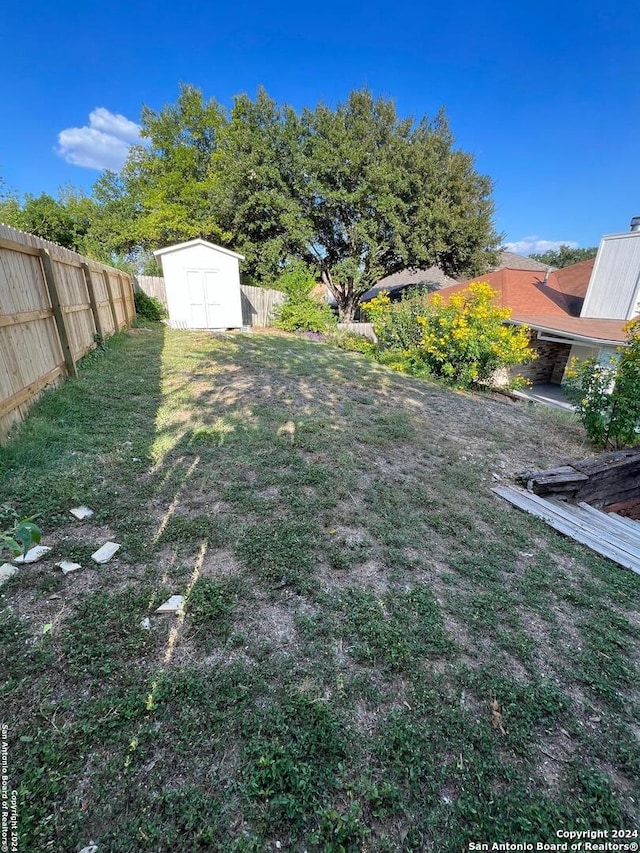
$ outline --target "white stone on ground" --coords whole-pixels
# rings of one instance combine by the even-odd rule
[[[56,563],[56,567],[60,568],[65,575],[72,572],[76,571],[82,568],[81,564],[76,563],[66,560]]]
[[[81,506],[70,509],[70,513],[78,520],[83,520],[90,517],[94,515],[94,511],[86,506]]]
[[[15,566],[5,563],[0,568],[0,586],[3,584],[16,574],[17,574],[18,570]]]
[[[159,614],[168,613],[175,613],[182,608],[184,599],[182,595],[172,595],[168,600],[158,607],[155,612]]]
[[[120,544],[109,541],[90,556],[96,563],[101,564],[105,563],[121,548]]]
[[[47,546],[37,545],[27,551],[26,555],[22,555],[14,559],[14,562],[18,564],[33,563],[37,562],[51,550],[51,548]]]

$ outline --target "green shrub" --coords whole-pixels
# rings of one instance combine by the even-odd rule
[[[422,353],[419,348],[414,346],[410,349],[402,350],[397,349],[389,350],[378,350],[375,354],[376,360],[380,363],[396,371],[409,374],[421,378],[430,378],[434,376],[429,366],[425,361]]]
[[[311,294],[316,284],[315,279],[306,265],[295,265],[282,274],[273,286],[286,294],[286,301],[275,309],[275,318],[277,327],[286,331],[296,331],[325,332],[337,323],[333,312],[329,305],[314,298]]]
[[[417,346],[422,338],[422,327],[419,322],[418,318],[425,315],[429,294],[414,288],[404,292],[401,300],[397,302],[391,302],[387,292],[383,291],[372,300],[362,306],[373,325],[380,344],[388,349],[409,350]]]
[[[135,309],[138,316],[151,321],[158,321],[167,317],[167,312],[163,305],[157,298],[149,296],[141,290],[134,294]]]
[[[375,351],[375,344],[365,336],[339,329],[328,334],[327,341],[348,352],[357,352],[370,355]]]
[[[0,556],[6,549],[13,558],[25,553],[34,545],[38,544],[41,540],[41,532],[38,526],[34,524],[31,518],[20,519],[15,511],[4,503],[0,509]]]
[[[602,366],[595,358],[580,362],[574,359],[567,373],[566,389],[590,438],[597,446],[619,448],[640,443],[640,319],[628,324],[628,346],[618,349],[618,354],[608,366]]]
[[[310,300],[306,303],[286,301],[277,313],[277,327],[286,331],[296,331],[325,332],[335,321],[330,306],[321,304]]]

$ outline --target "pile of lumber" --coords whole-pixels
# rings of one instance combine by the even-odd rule
[[[559,500],[553,497],[542,498],[524,489],[517,487],[497,486],[491,490],[520,509],[543,520],[557,531],[585,545],[597,553],[640,575],[640,525],[635,521],[611,513],[607,514],[583,502],[576,505]]]
[[[570,462],[557,468],[536,472],[527,472],[519,477],[519,481],[531,492],[539,496],[548,496],[575,503],[587,503],[594,507],[631,518],[640,519],[640,448],[635,448],[607,453],[594,458]]]

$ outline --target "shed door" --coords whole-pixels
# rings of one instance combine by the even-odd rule
[[[190,312],[190,324],[192,328],[215,328],[221,326],[221,304],[217,292],[217,270],[205,269],[186,270]]]

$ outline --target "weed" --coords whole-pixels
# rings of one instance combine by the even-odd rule
[[[308,824],[309,816],[322,808],[322,802],[329,790],[336,787],[340,770],[347,753],[347,731],[343,722],[323,704],[298,695],[292,694],[258,712],[257,719],[250,722],[244,749],[245,759],[244,783],[246,795],[260,823],[275,826],[285,826],[298,830]]]
[[[201,515],[190,517],[179,515],[174,515],[169,520],[160,538],[160,542],[174,543],[193,547],[202,542],[206,542],[211,548],[221,548],[228,543],[228,527],[222,520]]]
[[[79,602],[71,616],[66,620],[63,641],[64,665],[75,675],[105,676],[123,669],[129,661],[136,660],[151,643],[150,633],[140,626],[141,619],[156,605],[160,604],[163,594],[162,590],[149,590],[140,593],[130,587],[122,593],[110,594],[101,592],[85,595]]]
[[[425,586],[416,586],[409,593],[392,592],[380,600],[370,593],[352,589],[347,591],[341,596],[340,605],[343,612],[343,625],[346,636],[355,641],[351,651],[356,660],[385,667],[391,670],[402,670],[427,657],[448,654],[453,647],[444,630],[440,611],[430,591]]]
[[[236,552],[250,571],[255,572],[260,579],[272,588],[288,586],[300,593],[305,593],[314,586],[313,577],[315,562],[313,547],[319,536],[319,529],[310,522],[282,521],[261,522],[245,530],[236,547]]]
[[[604,697],[612,707],[622,707],[624,702],[622,691],[636,681],[636,670],[623,653],[630,651],[632,638],[638,636],[638,630],[634,629],[624,617],[605,610],[600,609],[583,623],[584,651],[577,655],[577,661],[582,679],[598,694]]]
[[[353,568],[353,567],[366,561],[370,550],[367,544],[361,541],[352,541],[340,536],[338,539],[332,538],[326,547],[326,553],[331,567],[337,570],[343,571],[347,571]]]
[[[187,605],[188,615],[188,623],[191,627],[191,634],[200,646],[206,651],[210,651],[217,645],[226,641],[230,636],[232,628],[232,616],[238,596],[237,584],[232,582],[217,581],[207,578],[199,578],[195,584],[189,596]],[[236,646],[238,641],[236,637]]]

